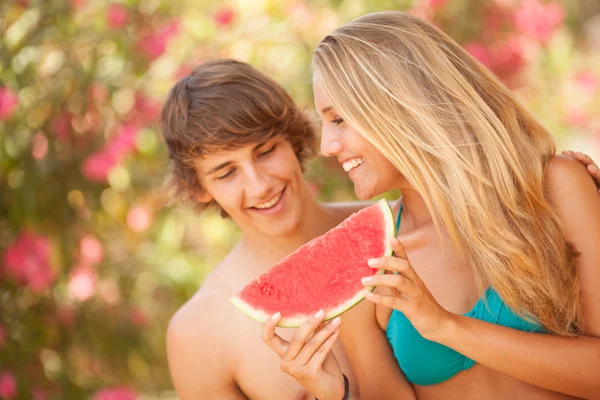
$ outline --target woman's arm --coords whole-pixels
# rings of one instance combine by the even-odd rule
[[[384,332],[377,322],[374,304],[365,300],[343,315],[340,337],[355,375],[361,400],[380,399],[404,399],[408,400],[417,399],[412,386],[406,379],[397,362]]]
[[[574,160],[563,156],[558,156],[550,162],[547,173],[547,181],[550,199],[563,223],[566,237],[581,254],[576,263],[580,280],[580,298],[584,320],[584,337],[572,338],[525,332],[450,313],[443,309],[433,298],[411,266],[400,244],[396,242],[393,249],[399,258],[383,258],[375,267],[398,271],[400,275],[382,275],[374,277],[364,283],[391,287],[398,292],[393,296],[370,295],[372,301],[398,309],[404,313],[424,337],[452,348],[477,362],[528,383],[554,391],[585,398],[597,398],[600,393],[600,273],[600,203],[598,199],[596,186],[583,166]]]

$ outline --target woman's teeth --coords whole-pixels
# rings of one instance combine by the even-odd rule
[[[283,192],[283,191],[281,192],[270,200],[266,202],[255,205],[253,208],[262,209],[266,209],[271,207],[277,203],[281,197]]]
[[[362,158],[354,158],[343,163],[343,168],[346,172],[350,172],[350,171],[363,163],[364,159]]]

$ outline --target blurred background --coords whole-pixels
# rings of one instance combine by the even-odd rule
[[[238,0],[234,1],[154,0],[2,0],[0,7],[0,399],[175,399],[165,357],[164,335],[170,317],[198,288],[206,276],[240,237],[235,227],[215,214],[197,215],[190,208],[171,204],[162,187],[168,159],[156,124],[161,104],[171,86],[198,62],[212,57],[230,57],[250,63],[282,84],[303,107],[312,108],[309,61],[319,39],[338,26],[365,13],[388,9],[408,11],[433,21],[506,82],[554,134],[560,149],[582,150],[600,161],[600,0]],[[352,188],[337,164],[317,159],[306,172],[315,193],[323,200],[354,200]]]

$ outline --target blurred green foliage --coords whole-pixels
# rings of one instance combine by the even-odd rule
[[[504,80],[556,136],[560,148],[573,147],[600,158],[600,13],[592,1],[550,2],[539,0],[273,0],[201,1],[127,0],[111,2],[96,0],[21,0],[4,2],[0,6],[0,186],[0,398],[30,399],[133,398],[139,393],[148,398],[174,398],[166,361],[164,335],[170,316],[197,290],[204,278],[240,237],[234,225],[214,214],[196,215],[191,209],[171,205],[161,186],[168,165],[157,122],[161,103],[173,83],[203,59],[229,56],[250,63],[279,81],[304,108],[312,105],[310,57],[320,38],[343,23],[365,13],[388,9],[409,11],[435,22]],[[306,174],[319,198],[328,202],[354,199],[351,185],[338,165],[326,160],[315,160]]]

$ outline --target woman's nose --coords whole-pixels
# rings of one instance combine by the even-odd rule
[[[320,146],[320,150],[323,155],[328,157],[333,156],[342,151],[342,145],[337,134],[336,134],[329,129],[323,129],[321,135]]]

